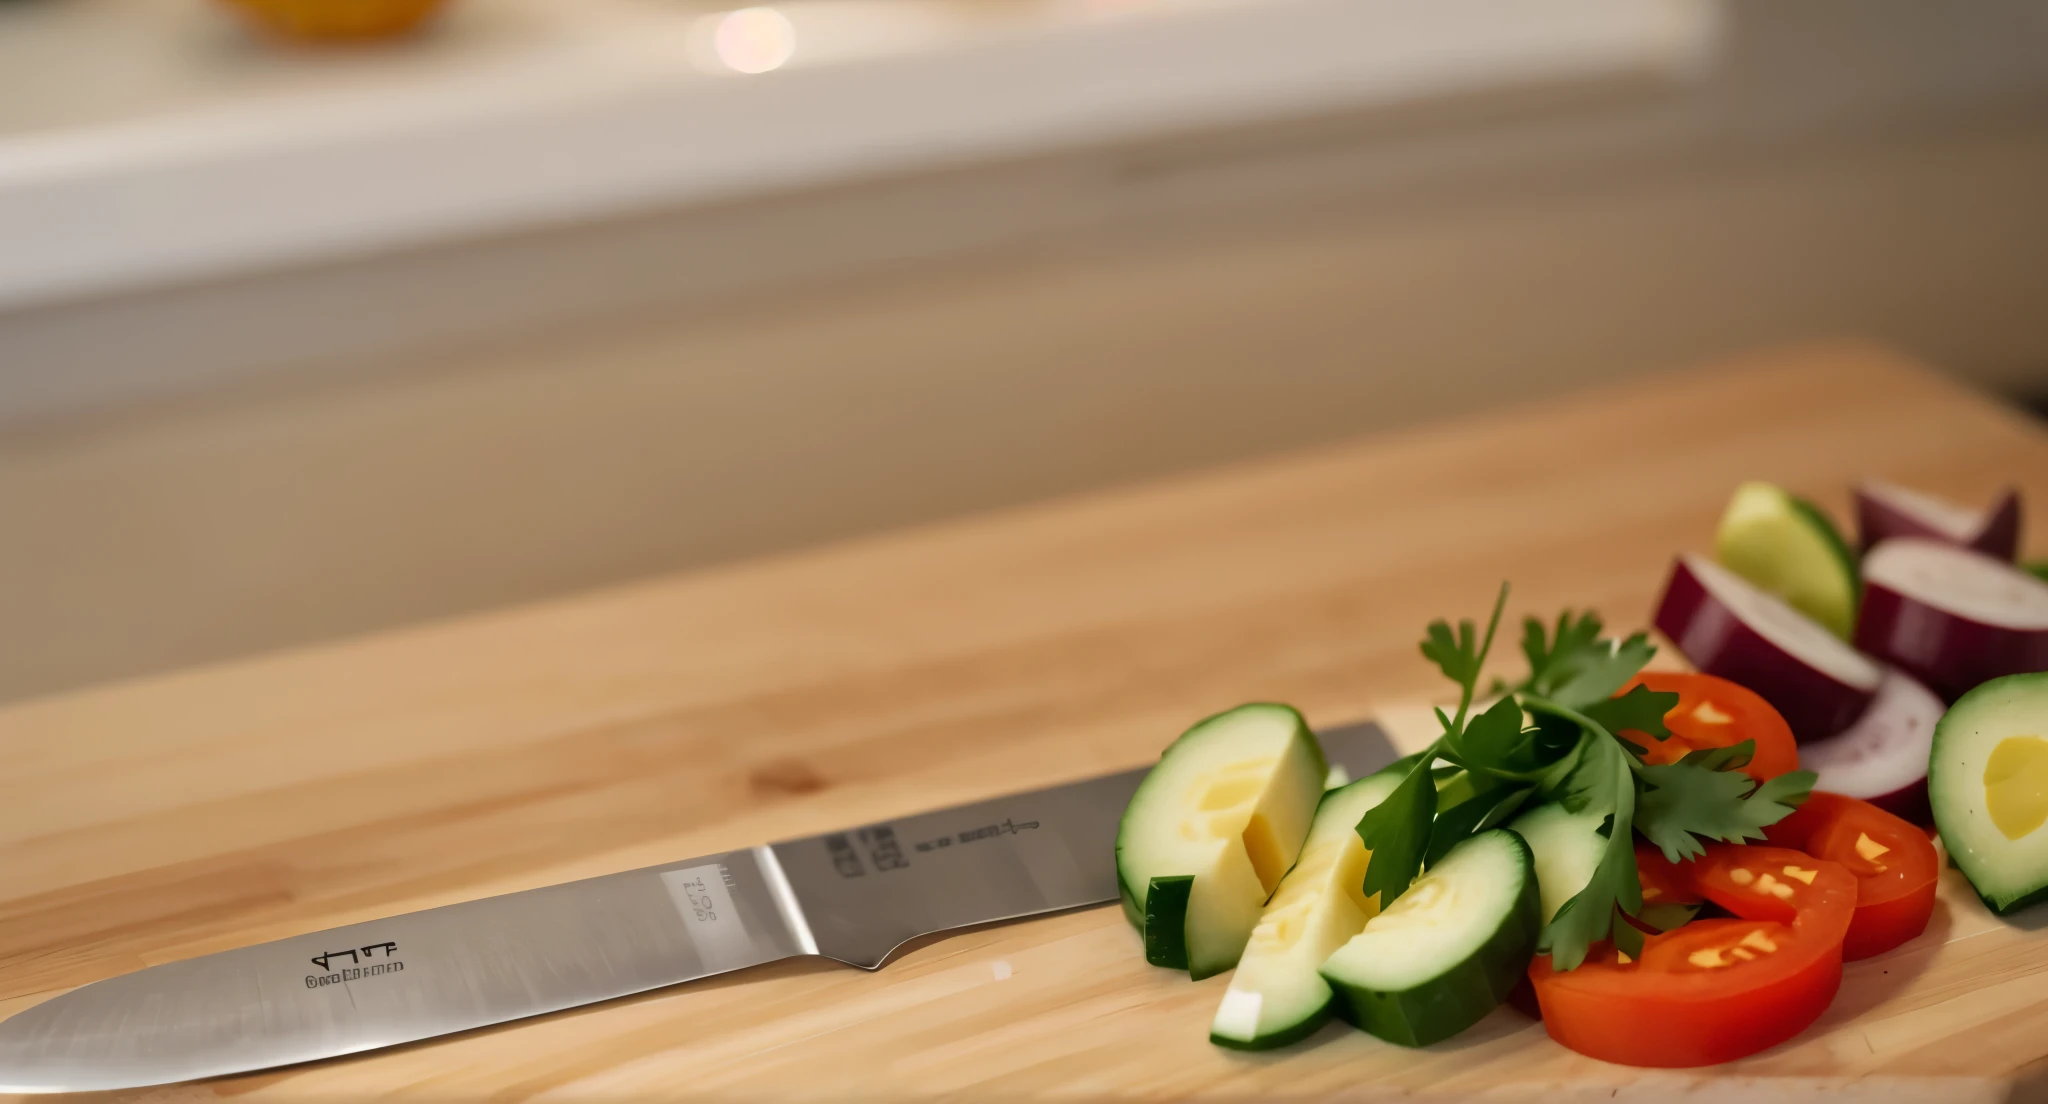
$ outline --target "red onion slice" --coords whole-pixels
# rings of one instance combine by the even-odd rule
[[[1863,561],[1866,591],[1855,642],[1866,652],[1909,673],[1950,702],[1988,679],[2009,674],[2048,670],[2048,583],[1984,554],[1923,538],[1897,538],[1880,543]]]
[[[1922,825],[1932,823],[1926,786],[1934,730],[1947,708],[1940,698],[1917,681],[1896,670],[1887,670],[1869,708],[1847,730],[1826,739],[1800,746],[1800,765],[1819,774],[1814,788],[1866,800],[1898,816]]]
[[[1883,540],[1901,537],[1920,537],[1974,549],[2009,562],[2016,557],[2020,528],[2020,500],[2016,490],[2009,489],[1990,507],[1981,511],[1967,509],[1933,496],[1877,480],[1867,480],[1857,486],[1855,493],[1860,549],[1864,553]]]
[[[1819,740],[1845,729],[1868,708],[1883,676],[1880,668],[1814,621],[1713,562],[1695,554],[1679,557],[1657,610],[1655,624],[1700,671],[1729,679],[1758,693],[1784,716],[1798,740]]]

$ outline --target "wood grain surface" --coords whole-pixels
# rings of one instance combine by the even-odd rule
[[[2048,505],[2048,432],[1881,350],[1831,345],[1781,352],[1513,411],[1204,475],[346,643],[17,705],[0,712],[0,1015],[134,968],[349,922],[857,823],[1144,763],[1191,719],[1250,698],[1290,700],[1325,725],[1438,690],[1413,644],[1430,617],[1479,614],[1501,578],[1515,581],[1514,612],[1591,604],[1622,625],[1643,623],[1674,550],[1706,548],[1717,513],[1739,478],[1774,478],[1842,513],[1852,479],[1876,474],[1974,502],[2009,482]],[[135,1094],[147,1099],[442,1099],[1244,1097],[1647,1099],[1854,1096],[1955,1102],[2048,1096],[2048,913],[1991,918],[1950,870],[1930,933],[1890,954],[1853,966],[1823,1022],[1789,1045],[1710,1071],[1643,1072],[1576,1057],[1507,1009],[1449,1043],[1410,1052],[1334,1025],[1293,1050],[1253,1057],[1212,1047],[1205,1027],[1228,978],[1197,982],[1143,965],[1137,940],[1113,906],[927,940],[876,974],[797,960],[573,1012],[337,1061]]]

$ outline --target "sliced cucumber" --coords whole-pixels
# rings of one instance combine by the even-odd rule
[[[2048,898],[2048,672],[2009,675],[1980,684],[1951,706],[1936,727],[1930,761],[1929,796],[1936,824],[1953,863],[1960,868],[1990,908],[2004,914]]]
[[[1506,999],[1527,971],[1542,924],[1537,879],[1529,846],[1513,830],[1495,829],[1476,834],[1451,849],[1442,861],[1326,961],[1319,972],[1334,990],[1333,1007],[1340,1016],[1382,1039],[1408,1046],[1425,1046],[1465,1030]]]
[[[1563,904],[1579,893],[1590,881],[1608,841],[1600,832],[1606,816],[1588,811],[1576,814],[1555,803],[1538,806],[1509,823],[1509,827],[1523,838],[1532,853],[1533,865],[1538,883],[1542,924],[1548,924]]]
[[[1256,703],[1208,718],[1178,737],[1139,786],[1120,822],[1115,853],[1126,914],[1143,934],[1148,961],[1206,977],[1235,965],[1264,905],[1296,858],[1322,794],[1329,767],[1300,713],[1285,705]]]
[[[2038,560],[2025,565],[2025,570],[2044,580],[2048,580],[2048,560]]]
[[[1359,932],[1378,908],[1361,894],[1369,856],[1356,829],[1359,820],[1392,793],[1402,780],[1399,775],[1377,774],[1328,793],[1322,799],[1296,865],[1288,872],[1254,928],[1213,1022],[1210,1040],[1221,1045],[1243,1049],[1262,1049],[1286,1045],[1311,1034],[1328,1019],[1331,991],[1317,969],[1334,950]]]
[[[1716,535],[1716,560],[1760,589],[1776,595],[1846,640],[1853,635],[1860,588],[1856,558],[1827,516],[1813,504],[1769,483],[1750,482],[1739,485],[1721,520]]]

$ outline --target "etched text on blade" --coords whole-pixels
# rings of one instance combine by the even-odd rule
[[[137,1087],[247,1071],[353,1053],[574,1007],[803,953],[751,850],[468,902],[158,966],[82,987],[0,1022],[0,1091],[43,1092]]]

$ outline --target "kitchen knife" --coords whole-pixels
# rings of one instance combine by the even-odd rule
[[[79,988],[0,1021],[0,1092],[51,1092],[132,1088],[242,1072],[350,1054],[589,1004],[798,955],[816,955],[875,970],[902,944],[921,935],[1118,900],[1113,846],[1121,814],[1146,767],[853,829],[450,905],[146,968]],[[1361,778],[1397,756],[1380,726],[1369,721],[1320,736],[1330,761]]]

